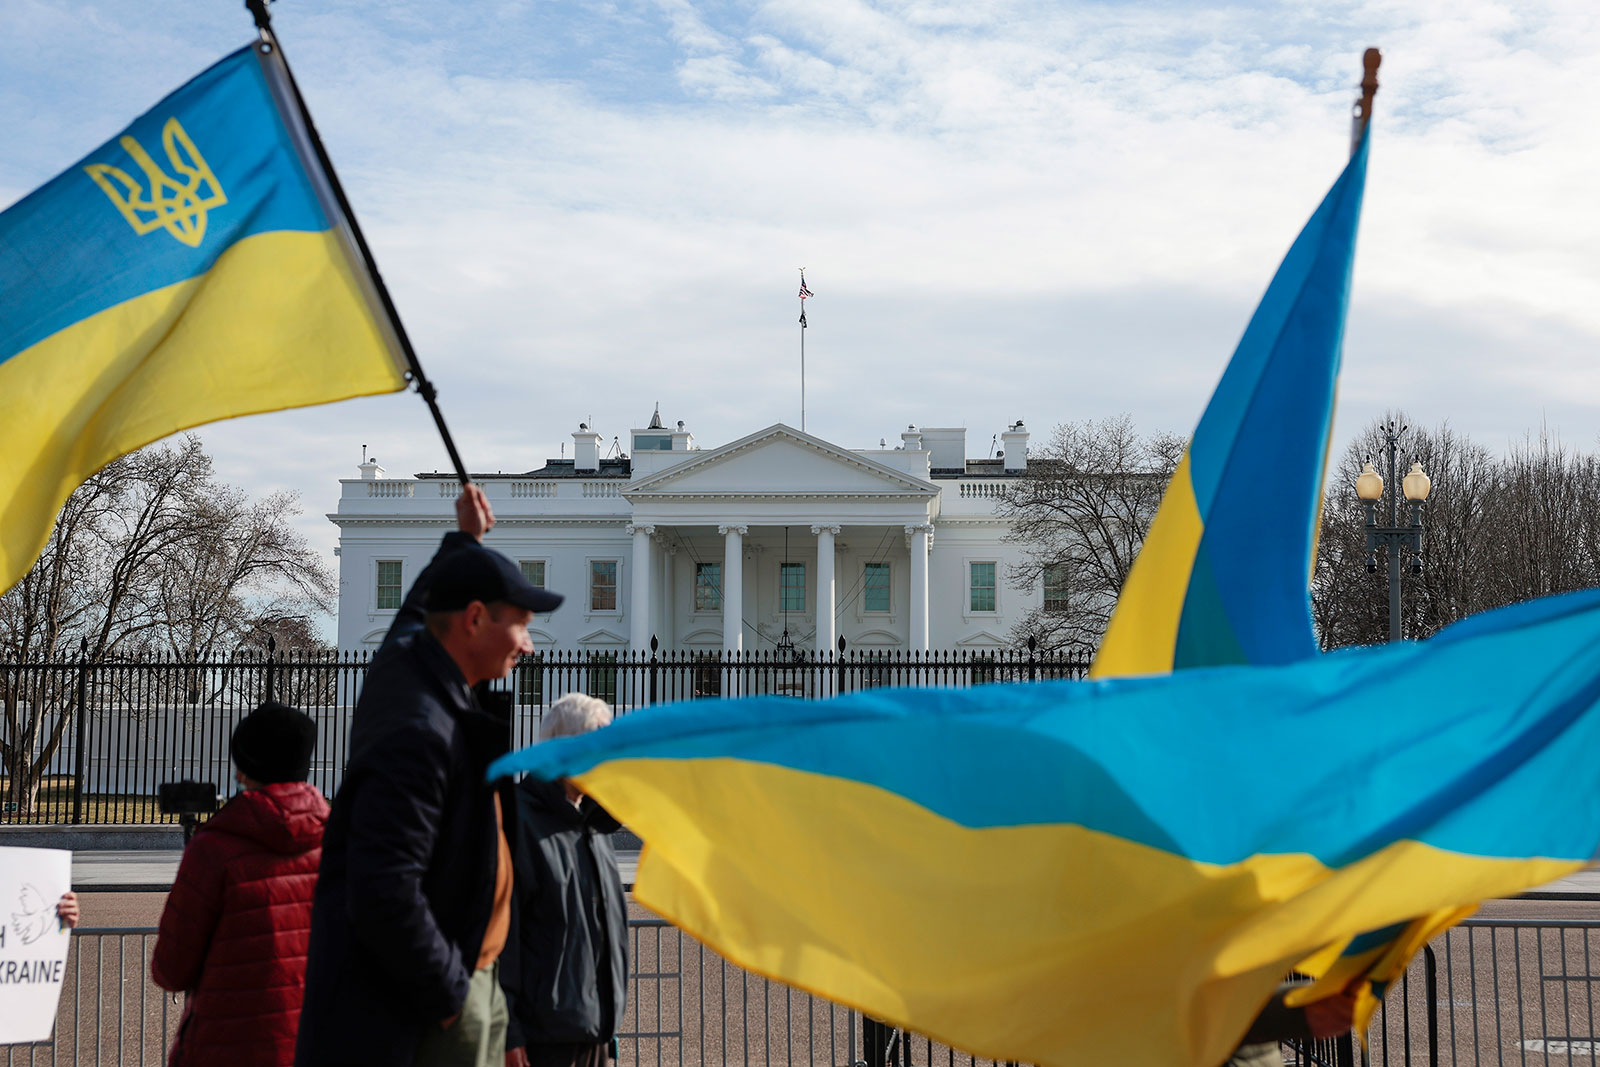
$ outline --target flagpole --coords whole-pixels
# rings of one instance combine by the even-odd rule
[[[436,389],[423,370],[348,200],[288,63],[286,54],[272,31],[266,0],[244,0],[244,5],[250,12],[263,42],[275,50],[284,70],[304,127],[323,173],[342,213],[407,363],[418,393],[427,404],[462,486],[471,482],[437,402]]]
[[[1353,157],[1358,148],[1370,122],[1374,98],[1379,85],[1377,79],[1377,72],[1381,62],[1381,51],[1375,47],[1366,49],[1363,56],[1364,75],[1360,87],[1363,95],[1354,106],[1352,116],[1352,131],[1350,153]]]
[[[806,427],[805,378],[805,332],[807,327],[805,315],[804,295],[799,296],[800,308],[799,332],[800,342],[801,424],[802,433]],[[800,268],[802,295],[805,290],[804,268]]]

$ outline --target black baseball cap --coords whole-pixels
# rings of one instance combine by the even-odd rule
[[[474,600],[488,604],[503,602],[537,613],[551,612],[564,601],[562,596],[530,583],[514,563],[496,551],[476,545],[459,548],[440,559],[431,569],[425,603],[428,611],[453,611],[463,609]]]

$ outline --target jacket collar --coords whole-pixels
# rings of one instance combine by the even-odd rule
[[[414,640],[413,647],[419,660],[457,710],[476,710],[476,702],[460,668],[431,632],[424,629]]]
[[[579,807],[571,802],[566,795],[564,782],[560,780],[544,781],[531,778],[524,778],[519,787],[528,795],[535,808],[543,810],[555,816],[563,822],[568,822],[576,826],[582,824],[583,818]]]
[[[425,630],[416,637],[413,645],[414,651],[426,673],[430,675],[442,692],[462,731],[474,759],[485,766],[509,751],[511,737],[509,700],[491,691],[488,696],[499,698],[480,702],[455,661],[431,633]]]
[[[593,799],[585,795],[579,805],[575,805],[567,798],[564,781],[542,781],[526,777],[518,786],[527,793],[536,808],[542,809],[577,827],[597,833],[606,834],[619,829],[621,824]]]

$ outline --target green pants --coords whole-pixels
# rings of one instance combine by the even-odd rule
[[[508,1014],[506,1002],[498,980],[498,960],[489,967],[475,972],[471,979],[467,997],[458,1019],[448,1028],[429,1027],[419,1044],[414,1061],[415,1067],[503,1067]]]

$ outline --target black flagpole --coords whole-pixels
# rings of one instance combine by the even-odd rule
[[[437,402],[436,389],[424,373],[397,311],[316,128],[308,107],[297,85],[281,45],[272,32],[266,0],[243,0],[252,15],[263,42],[276,50],[284,70],[303,124],[322,170],[345,220],[409,367],[418,392],[428,406],[462,486],[470,484],[471,480],[456,448]]]

